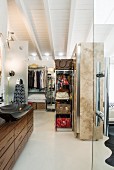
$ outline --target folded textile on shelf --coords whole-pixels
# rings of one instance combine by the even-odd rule
[[[45,100],[41,99],[42,100],[38,99],[28,99],[28,102],[32,102],[39,103],[45,103]]]
[[[57,92],[56,95],[56,99],[69,99],[69,94],[66,92]]]
[[[46,99],[45,94],[32,94],[28,96],[28,99],[34,99],[45,100]]]

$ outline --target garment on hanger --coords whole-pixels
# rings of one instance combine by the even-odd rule
[[[34,88],[37,88],[37,71],[34,71]]]
[[[34,88],[34,75],[35,75],[34,71],[30,71],[29,69],[28,74],[28,88]]]
[[[37,71],[37,89],[41,89],[40,82],[41,71]]]
[[[20,81],[20,84],[17,84],[15,85],[14,98],[14,103],[20,104],[24,104],[26,102],[25,97],[25,91],[24,84],[22,84],[21,85],[22,81]]]

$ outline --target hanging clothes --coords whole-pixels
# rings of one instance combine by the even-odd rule
[[[37,88],[37,71],[34,71],[34,88]]]
[[[40,83],[41,85],[40,81],[41,71],[37,71],[37,89],[41,89],[41,86]]]
[[[34,88],[34,78],[35,74],[34,71],[28,71],[28,88]]]
[[[42,70],[29,70],[28,73],[28,87],[29,89],[36,88],[40,90],[46,88],[46,83],[47,85],[46,81],[47,73],[46,75],[46,70],[44,69],[40,69]]]

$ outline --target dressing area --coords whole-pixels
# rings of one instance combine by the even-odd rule
[[[0,170],[92,170],[114,170],[114,0],[0,0]]]

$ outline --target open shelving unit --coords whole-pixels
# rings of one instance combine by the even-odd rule
[[[68,128],[72,129],[72,107],[73,103],[72,99],[73,93],[73,70],[57,70],[55,71],[56,77],[56,81],[55,94],[56,92],[55,96],[56,104],[55,109],[56,107],[55,124],[55,130],[57,131],[58,128]]]

